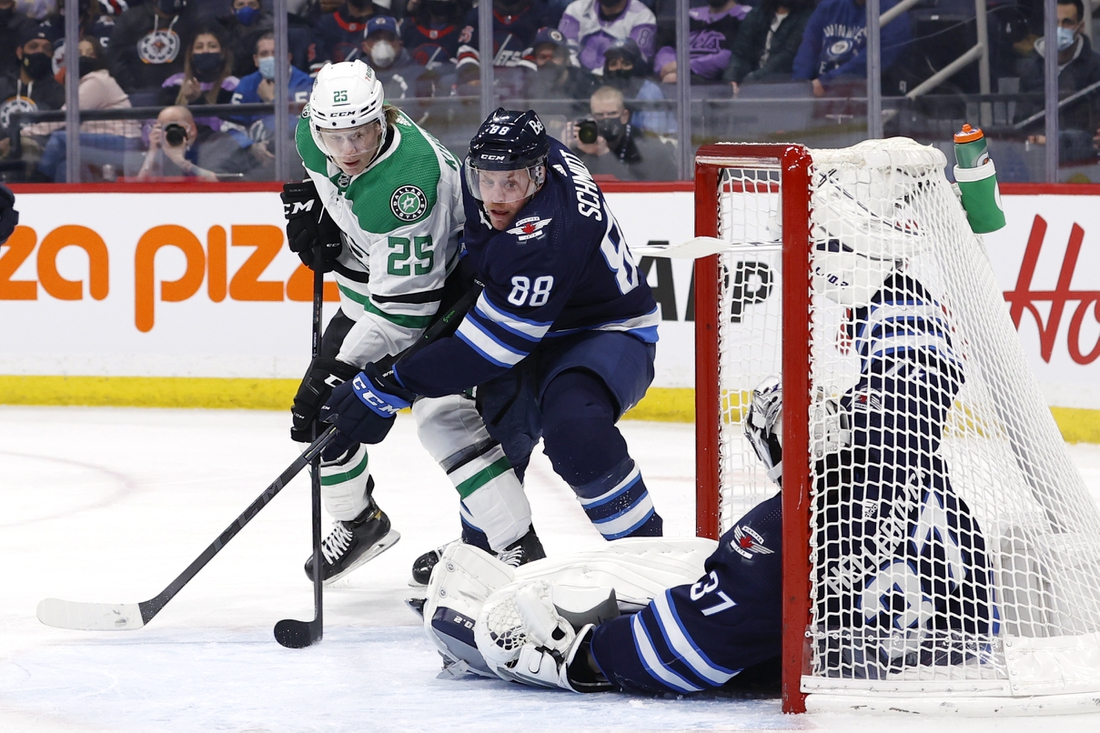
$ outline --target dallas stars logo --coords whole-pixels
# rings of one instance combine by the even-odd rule
[[[417,186],[407,185],[399,188],[393,193],[390,202],[392,212],[399,220],[412,222],[420,218],[427,209],[429,203],[426,196]]]

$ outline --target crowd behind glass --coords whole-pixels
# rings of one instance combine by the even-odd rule
[[[817,147],[847,146],[871,135],[905,135],[950,151],[951,135],[966,122],[984,127],[1001,181],[1100,181],[1096,155],[1100,144],[1100,58],[1091,47],[1092,7],[1077,0],[1056,0],[1056,33],[1042,32],[1051,9],[1040,0],[879,0],[878,60],[868,65],[866,0],[692,0],[686,9],[673,0],[481,0],[374,0],[110,0],[0,0],[0,179],[10,182],[65,183],[75,171],[82,182],[146,180],[265,181],[301,175],[293,148],[294,125],[318,69],[326,63],[360,59],[374,67],[391,101],[460,156],[487,110],[500,106],[537,109],[551,133],[571,146],[599,178],[654,182],[691,177],[690,154],[701,144],[717,141],[794,141]],[[1056,41],[1058,89],[1045,97],[1047,37]],[[868,104],[868,78],[880,80],[881,100]],[[285,125],[273,113],[281,98],[289,102]],[[1045,111],[1058,105],[1057,128],[1046,123]],[[66,23],[66,4],[79,10],[77,23]],[[287,67],[279,70],[277,46],[287,50]],[[76,100],[80,112],[66,115],[66,100]],[[1048,153],[1048,136],[1056,130],[1058,144]],[[286,94],[276,91],[275,79],[286,79]],[[482,54],[491,49],[491,66],[484,70]],[[70,79],[80,80],[75,94],[65,88]],[[79,119],[79,134],[65,127]]]

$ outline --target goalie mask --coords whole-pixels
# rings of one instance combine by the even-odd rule
[[[387,130],[383,87],[372,68],[360,60],[325,65],[318,73],[310,97],[309,104],[312,136],[319,149],[349,175],[357,174],[373,161],[386,137]]]
[[[826,168],[815,173],[815,183],[811,201],[811,227],[813,247],[812,272],[815,291],[843,305],[854,306],[868,302],[890,274],[903,265],[905,259],[923,249],[925,234],[916,215],[914,206],[925,192],[923,179],[895,166],[884,165],[875,167],[846,167]]]
[[[533,110],[521,112],[499,108],[485,120],[471,142],[464,169],[469,192],[477,200],[504,204],[523,200],[535,194],[545,181],[549,140],[542,122]]]

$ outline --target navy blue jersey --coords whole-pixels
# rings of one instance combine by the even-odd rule
[[[409,52],[416,63],[429,68],[435,68],[442,64],[452,62],[458,57],[459,37],[463,29],[462,23],[438,27],[417,24],[411,20],[406,20],[402,27],[401,35],[404,46]]]
[[[534,2],[527,8],[511,16],[493,10],[493,27],[494,31],[493,50],[494,56],[493,65],[497,67],[524,67],[532,71],[536,69],[533,56],[533,44],[539,29],[552,25],[551,13],[543,2]],[[466,26],[459,37],[458,66],[480,62],[478,9],[474,8],[468,14]]]
[[[486,287],[474,307],[465,317],[454,336],[431,345],[402,361],[397,374],[406,387],[427,397],[455,393],[497,377],[529,355],[542,340],[589,331],[614,331],[628,333],[646,343],[656,343],[659,318],[651,290],[639,271],[619,227],[600,190],[578,158],[556,140],[551,140],[546,183],[518,213],[510,228],[500,232],[491,227],[479,201],[470,194],[463,179],[466,219],[464,238],[471,265]]]
[[[817,466],[817,582],[823,591],[815,609],[817,663],[835,676],[878,679],[905,666],[982,662],[997,628],[990,568],[981,532],[967,505],[953,491],[944,460],[937,454],[947,413],[965,379],[945,314],[917,281],[897,274],[888,279],[869,305],[855,310],[848,331],[862,364],[860,381],[839,401],[849,437],[842,447],[822,457]],[[781,507],[778,495],[756,506],[725,533],[698,583],[671,588],[639,612],[598,626],[591,647],[604,676],[624,690],[645,693],[687,693],[724,684],[740,671],[781,654]]]

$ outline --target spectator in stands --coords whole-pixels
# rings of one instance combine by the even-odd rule
[[[104,166],[110,165],[117,172],[125,172],[128,153],[139,150],[141,143],[141,126],[132,120],[82,121],[80,129],[81,164],[94,171],[93,176],[103,177]],[[78,96],[79,110],[129,109],[131,105],[129,98],[109,72],[105,53],[96,37],[86,36],[78,43],[79,83]],[[66,182],[67,137],[63,126],[58,124],[50,135],[37,169],[45,181]]]
[[[1100,81],[1100,57],[1093,50],[1088,37],[1083,34],[1083,0],[1059,0],[1056,9],[1058,24],[1056,31],[1059,97],[1064,98]],[[1096,159],[1093,136],[1100,136],[1100,88],[1062,107],[1059,114],[1060,160],[1065,163]],[[1048,35],[1035,41],[1033,51],[1017,63],[1021,92],[1043,92],[1045,88],[1045,58]],[[1033,124],[1033,134],[1029,135],[1029,141],[1045,145],[1046,136],[1037,132],[1044,128],[1045,121],[1041,119]],[[1021,117],[1027,117],[1044,108],[1042,99],[1021,105]]]
[[[166,105],[215,104],[229,104],[240,79],[232,75],[233,57],[221,26],[213,21],[200,25],[184,56],[184,70],[167,78],[162,85],[161,103]]]
[[[318,61],[329,61],[335,63],[348,60],[349,55],[358,50],[367,22],[378,13],[371,0],[348,0],[334,12],[322,14],[317,21],[314,39],[317,47],[316,52]]]
[[[224,178],[240,178],[252,171],[258,164],[228,133],[213,130],[208,126],[197,123],[186,106],[174,105],[160,111],[156,123],[149,132],[149,148],[136,178],[143,179],[166,177],[192,177],[206,181],[215,182]]]
[[[631,112],[626,108],[622,92],[614,87],[602,86],[594,92],[590,100],[591,118],[596,123],[597,137],[594,142],[582,143],[583,132],[578,124],[573,125],[571,146],[593,175],[609,175],[621,180],[668,180],[676,177],[676,168],[670,147],[654,136],[645,133],[631,124]]]
[[[231,115],[229,124],[222,129],[234,137],[240,147],[247,149],[259,166],[248,173],[251,179],[272,180],[275,176],[274,138],[275,132],[275,120],[272,114]],[[267,33],[257,39],[252,60],[257,67],[257,71],[241,79],[232,97],[232,104],[254,104],[274,102],[275,94],[274,80],[276,59],[274,33]],[[288,53],[287,64],[289,69],[288,88],[288,100],[293,105],[288,114],[287,134],[289,140],[293,140],[297,118],[302,106],[307,103],[313,80],[309,75],[289,63],[293,55]]]
[[[401,34],[404,47],[409,50],[415,62],[430,69],[436,69],[444,65],[454,63],[458,55],[459,38],[465,26],[464,19],[466,12],[458,0],[421,0],[417,3],[415,12],[402,23]]]
[[[623,93],[628,105],[632,105],[634,125],[649,132],[663,135],[674,134],[676,127],[674,111],[669,106],[658,104],[665,99],[659,85],[646,76],[646,69],[638,47],[633,39],[621,39],[610,45],[604,52],[603,83],[615,87]]]
[[[741,5],[735,0],[708,0],[704,6],[689,9],[689,58],[692,84],[719,83],[730,61],[732,45],[744,19],[750,10],[749,5]],[[661,83],[675,83],[677,78],[676,50],[672,45],[658,49],[653,67]]]
[[[101,48],[105,50],[109,47],[110,38],[114,30],[115,20],[111,15],[102,14],[99,0],[79,0],[80,19],[78,25],[78,33],[80,37],[94,37]],[[55,75],[59,82],[63,82],[65,51],[65,2],[60,0],[55,11],[49,14],[41,24],[54,47],[54,64],[57,71]]]
[[[656,19],[652,11],[639,0],[575,0],[566,8],[558,26],[569,43],[576,49],[581,66],[598,73],[604,65],[606,50],[617,40],[632,39],[639,49],[643,62],[648,63],[654,58],[656,37]]]
[[[264,8],[260,0],[229,0],[228,12],[217,19],[224,29],[230,51],[234,55],[232,74],[239,78],[254,73],[257,69],[253,61],[254,52],[258,38],[273,31],[274,20],[270,11]]]
[[[494,56],[494,70],[495,92],[504,99],[521,99],[527,97],[528,89],[536,69],[533,57],[532,47],[539,28],[549,25],[548,12],[543,0],[493,0]],[[467,15],[466,26],[460,35],[456,71],[459,85],[477,85],[480,72],[478,9],[474,8]]]
[[[161,88],[165,79],[183,70],[184,58],[184,39],[193,38],[196,24],[195,16],[184,0],[151,0],[130,8],[117,18],[107,51],[112,75],[129,95],[134,106],[155,104],[161,93]]]
[[[799,49],[793,63],[793,80],[810,80],[814,96],[821,97],[826,95],[831,85],[846,82],[865,82],[867,73],[866,32],[866,13],[865,0],[822,0],[808,20]],[[899,58],[910,40],[910,26],[907,13],[903,13],[881,29],[881,67],[885,74]],[[883,0],[880,12],[884,12],[897,4],[898,0]]]
[[[15,52],[20,62],[18,74],[0,78],[0,135],[5,135],[0,141],[0,158],[7,159],[13,157],[13,141],[8,137],[11,115],[16,112],[35,112],[61,109],[65,99],[64,87],[53,78],[52,57],[53,49],[44,29],[33,24],[24,26]],[[27,164],[26,174],[31,173],[41,156],[50,128],[27,129],[20,130],[21,151],[17,157]]]
[[[536,76],[532,82],[530,98],[534,100],[588,100],[592,92],[599,84],[598,78],[586,70],[570,63],[570,53],[563,34],[557,28],[547,27],[539,30],[533,46],[533,54],[537,70]],[[538,110],[543,117],[542,111]]]
[[[735,95],[741,84],[748,83],[790,80],[795,56],[802,41],[804,29],[814,9],[813,0],[763,0],[748,13],[743,21],[732,46],[732,56],[724,75],[725,80],[731,81]]]
[[[17,54],[20,39],[26,30],[36,24],[28,17],[17,9],[14,0],[0,0],[0,77],[15,76],[19,73],[20,61]]]

